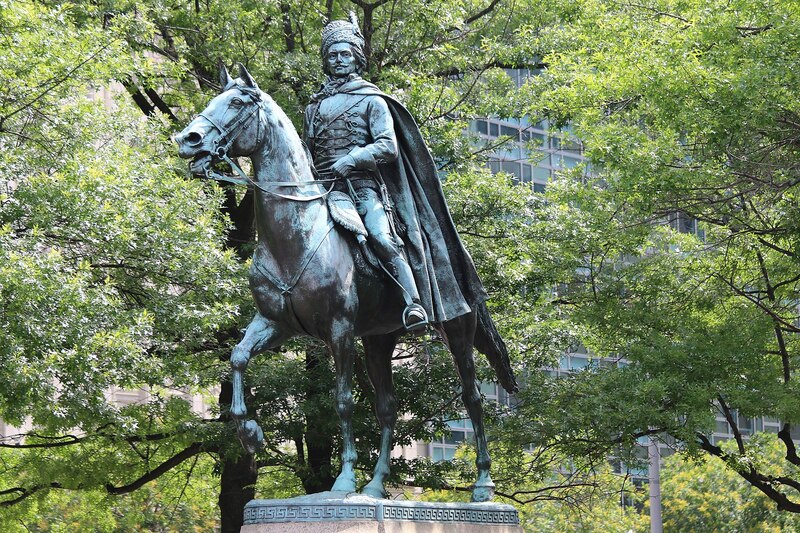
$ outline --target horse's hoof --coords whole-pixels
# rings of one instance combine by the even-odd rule
[[[341,492],[352,493],[356,492],[355,479],[349,476],[343,476],[341,473],[337,478],[331,490],[335,492]]]
[[[386,491],[383,486],[377,485],[373,485],[372,482],[364,487],[361,492],[362,494],[378,499],[385,499],[388,495]]]
[[[494,486],[493,484],[490,486],[477,486],[473,488],[471,500],[473,502],[479,503],[480,502],[486,502],[491,501],[494,495]]]
[[[264,439],[263,432],[259,425],[253,420],[247,420],[239,427],[237,432],[241,443],[247,452],[251,454],[254,454],[264,449]]]
[[[233,404],[230,408],[230,413],[232,417],[237,418],[245,418],[247,414],[246,406]]]

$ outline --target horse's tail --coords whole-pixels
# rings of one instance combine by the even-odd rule
[[[475,348],[486,356],[495,372],[500,383],[507,392],[512,393],[518,391],[518,386],[511,366],[507,348],[496,327],[484,302],[477,306],[476,312],[477,318],[477,327],[474,342]]]

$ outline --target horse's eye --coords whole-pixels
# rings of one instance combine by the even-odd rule
[[[234,105],[239,106],[243,105],[244,102],[239,98],[238,97],[234,97],[231,101],[231,104]]]

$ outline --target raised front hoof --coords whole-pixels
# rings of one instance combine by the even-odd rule
[[[263,432],[259,425],[253,420],[247,420],[241,424],[237,424],[237,434],[242,445],[249,454],[254,454],[264,449],[264,439]]]
[[[493,483],[489,485],[475,486],[472,492],[471,501],[476,503],[492,501],[495,491],[495,487]]]
[[[383,499],[387,498],[388,494],[382,484],[372,481],[363,488],[361,492],[362,494],[378,499]]]
[[[336,479],[331,491],[337,492],[341,492],[352,493],[356,492],[355,481],[354,476],[341,473]]]

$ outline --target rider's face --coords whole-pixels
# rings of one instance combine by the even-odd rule
[[[338,78],[345,77],[355,72],[357,67],[356,60],[353,54],[351,46],[347,43],[334,43],[329,49],[326,58],[327,67],[332,76]]]

